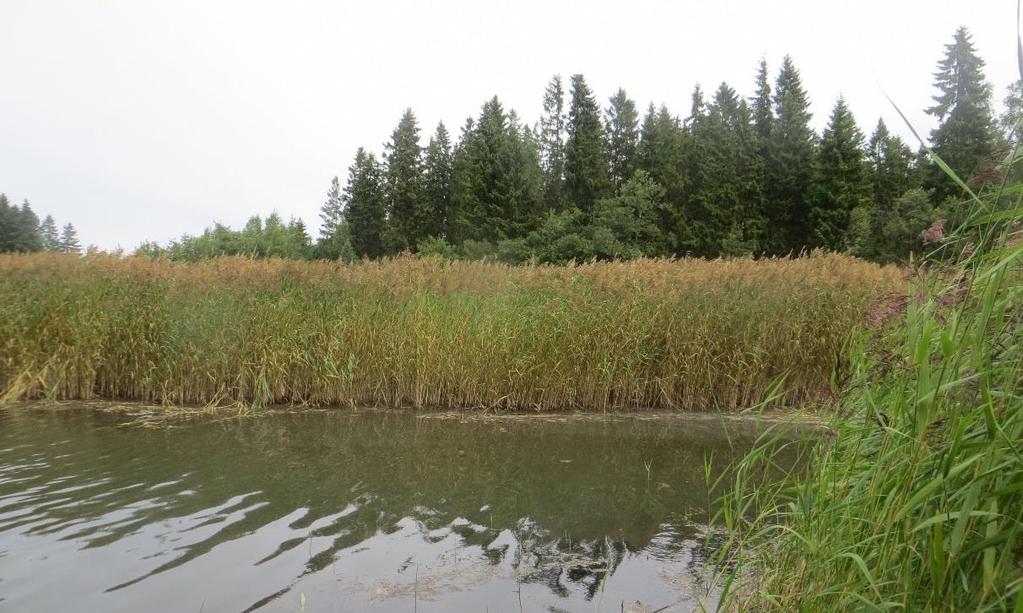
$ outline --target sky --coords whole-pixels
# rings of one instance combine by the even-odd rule
[[[923,111],[931,102],[934,67],[959,24],[970,28],[1000,109],[1006,88],[1016,77],[1016,4],[1007,0],[875,0],[557,1],[438,1],[71,0],[0,0],[0,190],[16,203],[27,197],[37,213],[75,224],[83,244],[130,250],[146,239],[163,243],[184,233],[198,234],[215,220],[239,228],[250,215],[276,212],[302,218],[316,237],[319,211],[333,175],[343,179],[359,145],[379,154],[405,108],[414,109],[425,141],[440,120],[454,133],[493,94],[530,124],[541,116],[543,90],[553,74],[583,73],[603,106],[620,85],[644,109],[650,101],[686,116],[695,84],[711,92],[724,80],[744,95],[751,95],[758,62],[766,58],[773,76],[785,53],[792,55],[811,99],[814,127],[820,131],[837,96],[843,95],[867,135],[881,116],[893,130],[912,138],[885,96],[891,96],[923,135],[935,125]]]

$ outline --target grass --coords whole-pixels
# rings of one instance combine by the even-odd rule
[[[780,375],[785,375],[787,402],[801,403],[824,398],[848,372],[847,345],[873,299],[903,286],[900,271],[833,254],[815,254],[799,259],[709,261],[661,260],[514,267],[491,263],[408,258],[354,264],[225,258],[192,264],[98,255],[83,258],[39,254],[0,256],[0,396],[6,401],[31,398],[136,400],[170,404],[265,404],[359,405],[531,410],[606,410],[640,408],[681,410],[736,409],[759,403]]]
[[[881,335],[861,335],[850,350],[851,380],[837,404],[840,409],[831,420],[831,435],[805,458],[805,471],[768,483],[758,477],[777,470],[776,454],[790,444],[771,432],[735,467],[735,482],[715,484],[728,489],[719,519],[728,527],[729,544],[721,550],[723,609],[795,611],[1023,611],[1023,335],[1023,189],[1004,184],[963,204],[975,210],[965,225],[926,264],[934,273],[918,280],[907,308]],[[1021,159],[1015,151],[1004,165],[1008,170]]]

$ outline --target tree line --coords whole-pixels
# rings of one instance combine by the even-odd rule
[[[923,148],[914,151],[880,120],[867,138],[842,97],[835,101],[822,134],[812,130],[809,98],[792,57],[786,56],[773,76],[764,60],[758,66],[752,96],[743,96],[725,82],[709,93],[696,86],[685,118],[652,103],[643,112],[622,88],[601,105],[582,75],[552,78],[544,92],[542,118],[530,126],[494,97],[463,124],[456,139],[440,122],[422,147],[421,128],[412,109],[405,110],[379,157],[360,147],[344,181],[334,177],[322,207],[320,237],[314,244],[300,220],[284,223],[275,213],[263,222],[256,216],[239,232],[217,225],[196,237],[187,236],[165,247],[144,244],[142,252],[188,260],[230,253],[340,259],[377,258],[406,251],[450,257],[493,258],[508,262],[628,258],[643,256],[783,256],[817,248],[847,252],[878,261],[896,261],[921,248],[922,232],[938,219],[956,219],[960,189],[940,171]],[[1005,115],[996,121],[982,61],[966,28],[958,28],[936,69],[934,104],[926,111],[938,120],[929,140],[933,151],[976,188],[999,177],[996,163],[1023,108],[1020,83],[1011,86]]]
[[[68,222],[59,230],[56,222],[51,215],[47,215],[41,222],[26,198],[20,206],[12,204],[6,195],[0,192],[0,253],[11,252],[32,252],[45,251],[81,254],[82,249],[74,226]]]

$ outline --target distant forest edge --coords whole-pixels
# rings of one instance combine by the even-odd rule
[[[380,158],[360,147],[344,184],[335,176],[322,206],[319,239],[313,242],[302,220],[253,216],[241,231],[217,223],[198,236],[186,235],[165,245],[144,242],[135,253],[190,262],[222,255],[307,259],[372,259],[408,252],[452,258],[555,262],[666,256],[784,256],[820,248],[883,262],[903,261],[961,219],[961,190],[934,163],[924,146],[915,152],[880,120],[868,140],[841,96],[834,104],[827,126],[819,136],[810,126],[810,103],[793,60],[786,55],[772,83],[767,61],[760,61],[753,95],[746,99],[724,82],[709,96],[697,85],[686,119],[651,103],[642,117],[635,102],[620,88],[602,110],[582,75],[572,75],[567,92],[560,76],[553,77],[544,93],[542,118],[531,127],[494,97],[484,103],[478,117],[467,119],[456,142],[442,122],[422,148],[418,122],[411,108],[404,112]],[[932,150],[976,190],[1007,178],[998,164],[1017,137],[1010,131],[1023,111],[1023,81],[1010,85],[1002,117],[995,119],[991,86],[967,28],[960,27],[936,67],[934,105],[925,110],[939,122],[928,138]],[[40,225],[26,202],[20,210],[4,200],[0,215],[0,251],[79,250],[72,226],[59,238],[50,217]]]

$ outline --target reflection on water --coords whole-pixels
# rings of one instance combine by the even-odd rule
[[[724,464],[734,453],[718,421],[632,418],[567,420],[427,418],[398,413],[331,411],[282,413],[246,418],[181,417],[149,427],[124,412],[64,406],[19,405],[0,410],[0,610],[263,611],[539,611],[690,610],[708,592],[703,556],[708,502],[704,474],[706,456]],[[732,432],[731,445],[748,446],[750,435]]]

